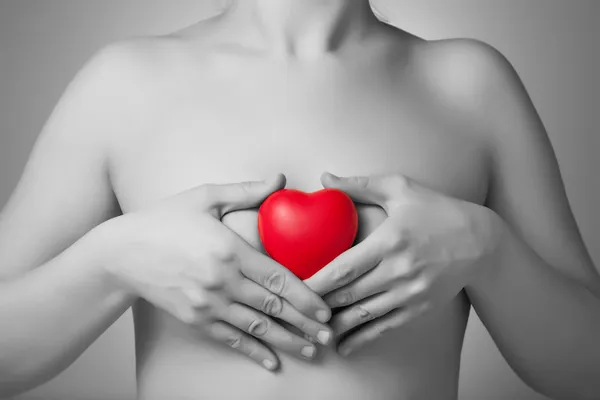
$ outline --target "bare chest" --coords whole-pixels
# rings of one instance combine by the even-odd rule
[[[344,78],[328,78],[322,86],[313,79],[288,83],[263,77],[257,81],[245,80],[235,85],[223,85],[195,94],[171,97],[158,112],[148,114],[147,128],[125,138],[112,159],[112,181],[123,212],[134,211],[189,188],[206,183],[225,183],[262,179],[281,171],[287,176],[287,187],[313,192],[321,188],[319,177],[323,171],[346,175],[398,172],[449,195],[480,203],[484,200],[487,187],[486,158],[482,145],[475,135],[441,119],[423,101],[417,102],[409,94],[397,95],[382,84]],[[136,339],[142,348],[156,350],[138,370],[144,372],[144,392],[177,387],[201,397],[215,397],[214,387],[203,383],[221,381],[223,370],[245,378],[230,390],[230,397],[267,398],[266,393],[305,393],[304,377],[315,383],[315,397],[359,399],[368,396],[374,386],[364,382],[375,382],[382,398],[395,398],[400,393],[425,392],[433,380],[436,394],[455,392],[454,372],[459,366],[461,341],[468,312],[468,303],[461,297],[413,330],[379,341],[368,350],[369,357],[349,366],[325,351],[320,369],[281,354],[286,371],[275,380],[256,385],[262,379],[250,365],[234,362],[228,353],[217,350],[210,341],[200,341],[176,322],[149,307],[136,309]],[[254,247],[261,250],[255,209],[227,214],[223,222]],[[369,235],[386,217],[378,207],[359,206],[359,242]],[[202,365],[211,365],[204,380],[198,380],[195,371]],[[187,362],[192,368],[171,368]],[[400,376],[410,376],[409,381],[401,380]],[[336,385],[342,381],[356,385]],[[143,321],[162,321],[156,324]]]
[[[135,210],[197,185],[205,183],[224,183],[263,179],[277,172],[283,172],[287,177],[287,187],[308,191],[320,190],[319,176],[324,170],[340,175],[362,175],[390,172],[402,173],[432,188],[452,196],[479,203],[484,200],[487,187],[486,158],[480,141],[475,134],[442,120],[422,101],[412,101],[409,95],[396,95],[377,85],[355,85],[348,83],[324,88],[317,85],[310,87],[241,83],[237,89],[233,85],[196,95],[188,93],[165,100],[162,108],[148,116],[145,130],[122,139],[123,143],[114,154],[112,179],[115,191],[124,212]]]

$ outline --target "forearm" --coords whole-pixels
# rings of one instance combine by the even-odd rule
[[[505,226],[496,257],[488,269],[465,289],[477,313],[488,329],[503,355],[523,380],[535,389],[547,395],[562,399],[593,399],[600,391],[600,299],[589,289],[545,263],[532,249]]]
[[[103,248],[102,238],[96,237],[92,231],[56,258],[19,278],[0,283],[0,318],[2,322],[0,341],[0,397],[27,390],[53,377],[66,368],[118,318],[132,303],[133,299],[118,287],[103,270],[101,265]]]

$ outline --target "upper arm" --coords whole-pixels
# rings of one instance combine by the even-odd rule
[[[18,275],[43,264],[64,250],[95,226],[119,213],[119,208],[112,192],[108,171],[108,144],[111,132],[125,110],[123,77],[130,64],[121,45],[110,45],[99,52],[91,59],[70,84],[52,112],[37,140],[18,185],[0,215],[0,279]]]
[[[469,69],[468,88],[465,98],[469,97],[471,101],[467,105],[475,124],[482,133],[488,136],[491,159],[491,174],[486,206],[492,209],[549,265],[590,288],[598,289],[598,274],[583,241],[569,204],[554,151],[544,126],[524,85],[511,63],[496,49],[482,42],[471,40],[460,44],[463,58]]]

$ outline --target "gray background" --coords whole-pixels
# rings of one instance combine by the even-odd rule
[[[600,169],[598,123],[598,80],[595,72],[600,70],[598,55],[600,1],[502,0],[420,0],[416,1],[375,0],[374,4],[397,26],[428,39],[452,37],[471,37],[483,40],[495,46],[509,58],[521,76],[546,126],[558,158],[570,201],[583,235],[596,263],[600,260],[599,220],[600,186],[597,176]],[[35,139],[65,87],[85,61],[101,46],[128,36],[161,33],[187,25],[218,12],[220,0],[102,0],[0,0],[0,205],[4,204],[17,183]],[[70,368],[58,378],[18,399],[83,399],[133,399],[135,391],[132,318],[129,311]],[[473,316],[469,323],[465,342],[461,380],[461,400],[531,400],[543,399],[526,388],[509,369],[477,318]]]

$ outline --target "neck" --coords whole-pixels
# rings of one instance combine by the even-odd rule
[[[354,38],[361,37],[377,20],[372,11],[368,0],[234,0],[227,14],[257,27],[273,51],[288,56],[313,56],[333,51]]]

